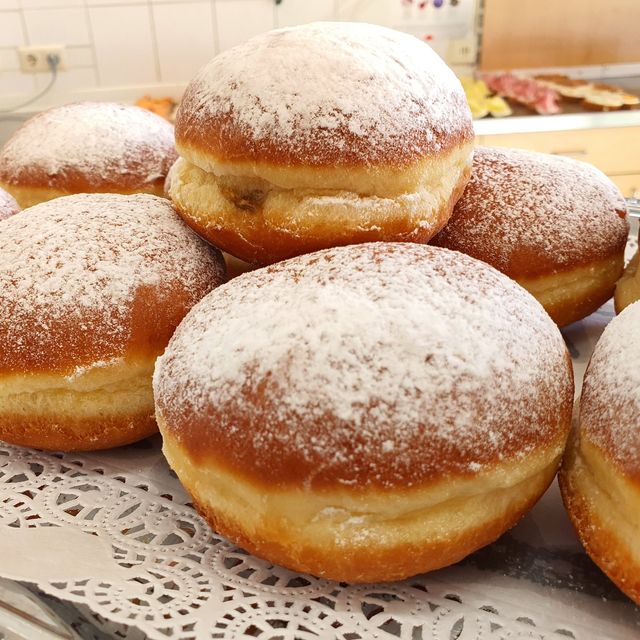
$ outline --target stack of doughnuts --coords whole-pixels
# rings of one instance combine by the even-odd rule
[[[442,232],[434,238],[433,244],[463,252],[490,264],[518,282],[536,297],[559,326],[567,325],[592,313],[611,297],[624,267],[624,252],[629,232],[625,201],[616,186],[595,167],[569,158],[515,149],[479,147],[475,151],[471,180],[455,208],[452,218]]]
[[[168,461],[213,527],[251,552],[290,568],[335,579],[360,582],[395,580],[450,564],[497,538],[537,501],[554,477],[569,430],[573,397],[572,366],[559,330],[536,300],[517,284],[485,264],[457,253],[419,244],[371,243],[321,251],[242,275],[204,298],[185,318],[155,368],[154,383],[156,414]]]
[[[573,399],[572,365],[558,327],[588,315],[610,297],[621,274],[628,227],[621,193],[597,169],[572,160],[517,150],[474,148],[472,121],[460,83],[442,61],[422,40],[374,25],[317,23],[266,33],[215,58],[190,82],[177,115],[175,135],[170,124],[141,108],[84,102],[51,109],[26,122],[0,151],[0,233],[0,438],[16,444],[50,449],[89,450],[127,444],[161,429],[164,453],[205,518],[232,541],[271,562],[329,578],[359,582],[395,580],[450,564],[501,536],[538,500],[556,475],[568,438]],[[588,371],[579,426],[564,465],[563,496],[589,552],[625,591],[640,601],[633,536],[640,469],[636,463],[640,351],[625,362],[621,348],[640,317],[640,303],[626,309],[605,333]],[[640,296],[636,256],[617,288],[619,309]],[[232,273],[262,266],[227,283],[220,248],[228,253]],[[618,536],[611,512],[624,523]]]
[[[176,145],[181,158],[173,173],[170,194],[182,218],[203,237],[240,260],[261,265],[327,247],[374,240],[426,242],[445,224],[469,177],[473,142],[472,120],[461,85],[443,61],[422,40],[388,29],[367,24],[319,23],[265,33],[212,59],[188,86],[176,116]]]
[[[627,595],[640,605],[640,550],[638,540],[640,524],[640,373],[640,303],[633,303],[608,325],[596,346],[585,376],[580,405],[579,426],[572,436],[560,476],[560,484],[565,505],[581,540],[592,559]]]
[[[19,212],[20,208],[18,204],[14,198],[8,193],[2,189],[0,189],[0,220],[5,219]]]
[[[192,305],[224,280],[223,264],[219,252],[198,238],[178,217],[167,200],[149,195],[86,194],[59,198],[31,208],[0,223],[0,440],[46,449],[85,450],[104,448],[133,442],[156,431],[151,384],[155,359],[164,349],[174,330]]]
[[[172,125],[159,116],[139,107],[108,103],[83,102],[71,104],[47,110],[26,121],[0,150],[0,187],[12,194],[23,209],[54,198],[72,194],[97,192],[126,194],[139,193],[163,194],[164,179],[176,156]]]

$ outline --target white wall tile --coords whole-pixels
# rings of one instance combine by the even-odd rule
[[[17,10],[21,8],[19,0],[0,0],[0,11],[13,10]]]
[[[390,0],[369,0],[365,1],[359,0],[336,0],[337,10],[337,14],[336,18],[340,20],[369,22],[375,24],[390,25]],[[398,2],[400,0],[393,0]]]
[[[314,21],[327,21],[335,19],[335,0],[285,0],[276,8],[276,22],[279,27],[298,25]]]
[[[29,97],[29,95],[35,93],[35,83],[33,75],[29,74],[24,74],[19,71],[10,71],[8,72],[0,72],[0,98],[2,106],[11,107],[15,104],[15,101],[11,103],[3,101],[5,96],[22,95]]]
[[[95,66],[95,61],[92,47],[88,46],[75,46],[66,48],[66,56],[67,66],[70,68]]]
[[[9,11],[0,13],[0,47],[13,47],[25,44],[25,38],[20,13],[17,11]]]
[[[19,69],[19,59],[17,53],[17,49],[13,48],[8,48],[4,49],[0,49],[0,72],[5,71],[14,71]]]
[[[21,0],[22,8],[25,9],[32,9],[64,7],[82,7],[84,4],[83,0]]]
[[[275,24],[275,3],[271,0],[215,0],[216,18],[218,34],[218,42],[221,50],[227,49],[245,41],[255,35],[274,28]]]
[[[148,6],[137,6],[88,8],[94,40],[99,81],[102,86],[116,86],[151,83],[157,81],[155,56],[153,48],[148,8]]]
[[[88,68],[80,68],[76,69],[71,69],[59,73],[50,93],[63,94],[78,89],[87,89],[97,87],[97,81],[95,69]],[[38,90],[42,90],[48,83],[50,78],[48,74],[36,74],[36,83]]]
[[[210,60],[215,54],[215,45],[213,29],[212,7],[210,1],[172,4],[157,4],[153,6],[154,22],[158,48],[161,82],[178,82],[190,80],[201,66]]]
[[[147,4],[147,0],[86,0],[86,4],[89,6],[126,6],[138,4]]]
[[[26,21],[28,41],[31,45],[46,44],[82,45],[90,44],[90,37],[86,21],[85,8],[66,8],[64,9],[54,9],[24,10],[24,16]]]

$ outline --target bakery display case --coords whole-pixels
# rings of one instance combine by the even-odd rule
[[[484,0],[480,48],[476,73],[502,95],[511,93],[517,100],[509,102],[514,114],[505,119],[485,118],[474,123],[479,144],[522,148],[575,158],[596,165],[615,182],[627,198],[636,196],[640,187],[640,164],[634,150],[640,141],[640,112],[637,105],[640,92],[640,52],[632,25],[639,16],[639,6],[632,1],[618,0],[606,4],[573,0],[561,3],[527,0],[516,4],[503,0]],[[530,104],[523,106],[523,95]]]

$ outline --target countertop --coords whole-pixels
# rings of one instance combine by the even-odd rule
[[[486,117],[482,119],[474,121],[474,128],[476,135],[485,135],[544,132],[640,126],[640,108],[606,112],[588,111],[581,108],[580,103],[573,103],[566,101],[562,101],[563,113],[555,115],[537,115],[523,107],[513,106],[514,115],[501,118]],[[640,96],[640,76],[619,78],[610,78],[592,81],[618,86],[631,93]]]

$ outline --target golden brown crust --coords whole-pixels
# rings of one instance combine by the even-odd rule
[[[535,425],[544,435],[532,430],[520,430],[518,438],[502,439],[498,453],[482,446],[483,438],[476,434],[471,437],[477,448],[472,452],[468,446],[458,446],[435,434],[430,434],[428,451],[425,451],[424,432],[418,433],[404,444],[401,462],[392,457],[382,458],[369,449],[365,435],[351,434],[351,441],[337,441],[342,456],[329,462],[327,452],[317,458],[305,457],[290,445],[289,424],[278,424],[278,436],[269,443],[268,461],[256,457],[261,455],[252,444],[250,435],[255,428],[256,418],[245,412],[233,414],[233,433],[227,436],[209,425],[223,421],[223,411],[230,411],[227,405],[209,407],[199,416],[186,409],[179,418],[173,413],[168,428],[178,435],[180,444],[188,453],[195,465],[214,465],[268,491],[270,487],[291,488],[310,478],[314,488],[340,487],[335,478],[349,478],[348,486],[355,494],[371,486],[397,485],[398,467],[402,468],[405,477],[426,486],[439,481],[443,476],[459,474],[473,476],[472,468],[478,464],[490,466],[500,462],[520,459],[523,451],[532,451],[540,447],[554,448],[560,442],[564,445],[571,421],[571,398],[566,394],[559,419],[549,411],[548,423]],[[302,444],[329,429],[337,432],[353,430],[329,414],[318,419],[306,418],[304,426],[307,437],[296,437]],[[258,415],[273,415],[276,410],[267,400],[268,392],[264,384],[263,393],[257,397],[248,388],[239,392],[238,403],[244,402]],[[368,462],[354,468],[353,460],[359,456],[365,456]],[[168,422],[157,402],[156,414],[159,421]],[[438,461],[427,466],[420,457]],[[550,398],[539,397],[539,403],[550,403]],[[567,365],[571,368],[571,360],[567,354]]]
[[[473,139],[472,121],[459,81],[426,44],[415,37],[373,25],[340,23],[317,23],[265,33],[215,58],[205,66],[187,88],[176,119],[176,143],[182,159],[172,174],[170,195],[184,220],[206,239],[243,261],[263,265],[329,247],[375,241],[427,242],[444,225],[468,178]]]
[[[246,135],[246,131],[228,114],[220,114],[203,122],[191,92],[187,90],[176,120],[176,141],[179,146],[189,147],[219,163],[239,161],[280,166],[357,167],[369,164],[364,160],[374,152],[369,141],[355,135],[344,125],[330,132],[339,144],[327,146],[324,132],[296,139],[296,146],[283,146],[278,139],[261,139],[259,144]],[[435,135],[428,131],[413,130],[408,132],[406,137],[399,137],[386,146],[375,150],[375,164],[389,164],[395,167],[407,166],[418,160],[450,151],[473,140],[473,128],[466,120],[462,119],[459,128],[436,131]],[[303,137],[306,132],[299,132]]]
[[[125,409],[122,416],[111,416],[99,415],[93,418],[77,418],[71,415],[49,416],[34,415],[27,418],[23,415],[13,415],[0,412],[0,439],[16,445],[50,450],[73,451],[91,451],[127,445],[149,436],[157,432],[156,422],[151,410],[138,414],[128,414]]]
[[[565,158],[521,150],[478,147],[475,151],[471,178],[446,227],[431,243],[466,253],[497,268],[517,281],[567,272],[574,268],[622,257],[627,240],[629,226],[626,220],[626,206],[621,194],[606,176],[590,165]]]
[[[640,604],[640,547],[638,543],[638,530],[640,526],[640,461],[638,454],[640,439],[639,423],[640,415],[640,343],[637,339],[640,314],[640,302],[628,307],[606,327],[591,357],[585,376],[580,403],[579,425],[571,433],[560,476],[560,484],[564,501],[575,528],[589,555],[622,591]]]
[[[221,162],[241,160],[258,165],[263,163],[295,167],[405,166],[473,141],[473,126],[461,86],[452,73],[425,43],[414,37],[374,25],[339,23],[317,23],[265,33],[214,58],[187,87],[176,117],[176,140],[179,146],[188,146]]]
[[[585,374],[580,405],[581,444],[584,450],[594,445],[616,469],[615,477],[625,475],[632,483],[640,484],[640,458],[637,454],[640,447],[640,431],[638,427],[640,416],[640,342],[637,338],[640,315],[640,302],[627,307],[607,325],[594,350]]]
[[[79,307],[73,316],[56,317],[45,313],[22,319],[19,327],[10,323],[0,323],[0,345],[10,345],[18,341],[30,345],[28,349],[14,349],[0,348],[0,375],[12,372],[56,372],[62,374],[70,373],[79,364],[122,358],[128,360],[144,360],[156,357],[162,353],[174,331],[191,306],[194,296],[203,297],[211,288],[203,281],[195,291],[187,291],[177,288],[168,295],[159,288],[142,287],[136,290],[129,314],[119,319],[128,334],[126,342],[102,339],[111,323],[109,317],[100,311]],[[17,302],[6,298],[2,301],[10,315]],[[92,328],[82,332],[79,327]],[[47,331],[41,329],[46,321]]]
[[[134,361],[157,357],[163,350],[177,326],[195,302],[224,280],[224,264],[220,253],[195,236],[180,220],[166,200],[148,195],[80,194],[43,203],[5,221],[0,230],[0,244],[4,243],[0,266],[0,305],[4,312],[0,320],[0,375],[12,372],[55,372],[66,375],[79,366],[120,358]]]
[[[221,254],[196,236],[181,221],[166,199],[141,194],[131,195],[80,194],[43,203],[5,221],[0,226],[0,308],[0,439],[24,446],[69,450],[101,449],[130,443],[156,432],[151,383],[154,360],[163,351],[175,329],[194,304],[225,278]]]
[[[424,245],[381,243],[338,248],[304,256],[240,276],[215,292],[185,319],[156,367],[155,394],[157,415],[197,463],[211,460],[213,464],[265,486],[292,487],[308,481],[314,487],[402,486],[413,482],[426,484],[449,473],[472,473],[475,467],[518,458],[524,452],[565,440],[571,417],[573,394],[571,361],[558,331],[539,304],[520,287],[489,267],[468,257]],[[488,366],[479,350],[495,351],[499,359],[496,371],[476,387],[475,376]],[[466,335],[442,338],[458,322],[464,323]],[[528,352],[511,360],[514,347]],[[469,375],[458,372],[469,362]],[[233,349],[233,359],[221,349]],[[461,374],[459,384],[449,379]]]
[[[53,177],[41,168],[33,165],[27,166],[16,175],[9,176],[0,171],[0,184],[2,188],[13,194],[16,200],[24,202],[23,209],[53,198],[82,193],[111,193],[122,194],[147,193],[162,196],[164,192],[164,176],[151,180],[141,178],[142,171],[134,166],[132,170],[117,176],[108,176],[98,173],[87,174],[85,171],[74,168],[68,168],[64,174],[59,174]],[[40,200],[35,197],[40,192],[55,194]],[[168,159],[167,171],[177,156],[172,154]],[[33,194],[28,202],[25,202],[25,192],[29,200],[29,194]],[[144,165],[144,158],[140,158],[140,165]]]

